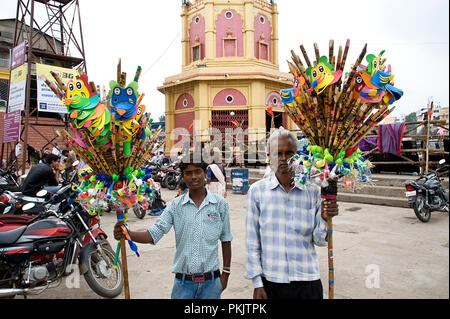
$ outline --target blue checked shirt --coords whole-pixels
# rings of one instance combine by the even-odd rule
[[[225,199],[217,195],[207,191],[207,195],[198,209],[190,197],[188,192],[172,200],[152,227],[148,230],[155,244],[161,239],[163,235],[168,233],[172,226],[174,227],[176,244],[176,249],[173,264],[171,269],[173,273],[193,274],[210,272],[219,269],[218,244],[219,239],[223,242],[231,241],[233,237],[230,231],[229,212],[228,204]]]
[[[287,194],[274,174],[268,178],[258,181],[251,186],[247,197],[246,228],[247,259],[245,277],[252,280],[254,288],[263,287],[261,276],[263,276],[269,281],[277,283],[288,283],[292,281],[312,281],[320,278],[319,264],[314,244],[318,246],[327,246],[327,223],[321,216],[321,195],[319,187],[311,186],[300,188],[294,187]]]

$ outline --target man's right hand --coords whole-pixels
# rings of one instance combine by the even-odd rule
[[[254,291],[253,295],[253,299],[268,299],[267,295],[265,291],[264,287],[259,287],[261,288],[255,288]]]
[[[124,237],[123,231],[121,227],[123,224],[123,222],[121,221],[119,221],[115,224],[114,229],[114,238],[119,241],[120,239]]]

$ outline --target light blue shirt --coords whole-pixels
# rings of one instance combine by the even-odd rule
[[[250,187],[247,197],[246,228],[247,257],[245,277],[252,280],[255,289],[263,286],[261,275],[269,281],[277,283],[288,283],[292,281],[312,281],[320,278],[319,264],[314,245],[323,246],[327,245],[327,223],[321,216],[321,193],[319,187],[309,186],[302,189],[294,187],[287,194],[277,178],[274,174],[269,177],[255,183]]]
[[[198,208],[190,197],[188,192],[172,200],[152,227],[148,230],[155,244],[161,239],[163,235],[168,233],[173,225],[175,233],[176,249],[173,264],[171,269],[173,273],[193,274],[210,272],[219,269],[218,244],[219,239],[223,242],[231,241],[233,237],[230,231],[229,212],[229,207],[227,201],[222,197],[207,191],[207,195],[203,201],[199,208]]]

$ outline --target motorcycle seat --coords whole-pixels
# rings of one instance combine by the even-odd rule
[[[26,195],[20,194],[19,197],[19,199],[25,202],[34,203],[43,203],[45,202],[45,198],[35,197],[28,196]]]
[[[4,245],[11,244],[15,242],[20,238],[27,228],[27,226],[23,226],[16,229],[2,232],[0,232],[0,245]]]

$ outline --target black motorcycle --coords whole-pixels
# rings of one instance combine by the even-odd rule
[[[10,169],[5,171],[1,169],[0,170],[0,192],[1,192],[6,189],[6,190],[10,190],[14,191],[18,188],[20,188],[19,179],[12,168]],[[10,166],[14,168],[14,165]]]
[[[449,211],[449,200],[448,193],[443,188],[441,183],[442,179],[438,176],[449,169],[448,165],[436,169],[436,173],[424,174],[414,181],[409,181],[405,182],[406,196],[410,205],[414,210],[416,217],[423,222],[427,222],[430,220],[432,211],[440,210]],[[441,160],[439,164],[444,164],[446,160]]]
[[[35,196],[29,196],[25,195],[20,192],[12,192],[5,190],[1,196],[0,194],[0,202],[5,206],[3,209],[2,214],[7,214],[18,215],[27,214],[34,215],[38,214],[43,210],[45,202],[50,198],[51,194],[49,194],[45,191],[41,191]],[[27,212],[23,212],[22,207],[29,203],[34,203],[33,209],[31,207]],[[39,195],[40,192],[45,192],[45,195]]]
[[[154,182],[156,182],[161,183],[162,181],[163,174],[163,170],[160,164],[156,162],[149,162],[149,164],[144,167],[146,168],[150,168],[152,169],[151,173],[151,177]]]
[[[98,216],[93,216],[74,200],[75,197],[70,184],[59,190],[45,205],[45,210],[35,217],[4,215],[0,216],[0,298],[14,297],[16,295],[38,294],[60,283],[63,277],[71,275],[83,274],[90,288],[103,297],[112,298],[120,294],[123,287],[123,281],[121,263],[117,262],[117,268],[113,267],[115,255],[107,239],[107,235],[100,227]],[[30,203],[22,208],[25,212],[35,204]],[[77,257],[79,270],[73,267]]]
[[[161,186],[168,188],[170,190],[175,190],[178,186],[181,180],[181,172],[178,166],[178,162],[172,162],[166,170],[166,174],[163,179],[161,183]]]
[[[49,200],[52,194],[45,192],[46,195],[39,195],[39,193],[43,193],[43,190],[39,191],[35,196],[24,195],[21,191],[22,187],[21,185],[18,187],[14,187],[2,188],[0,185],[0,214],[13,214],[17,215],[26,214],[30,214],[32,215],[39,214],[43,207],[43,203],[47,200]],[[65,174],[62,174],[62,182],[60,185],[61,188],[67,185],[75,185],[79,183],[78,171],[79,167],[79,162],[78,160],[72,164],[74,169],[71,176],[67,179],[65,178]],[[26,212],[22,211],[22,207],[29,203],[33,203],[36,205],[34,207]]]

